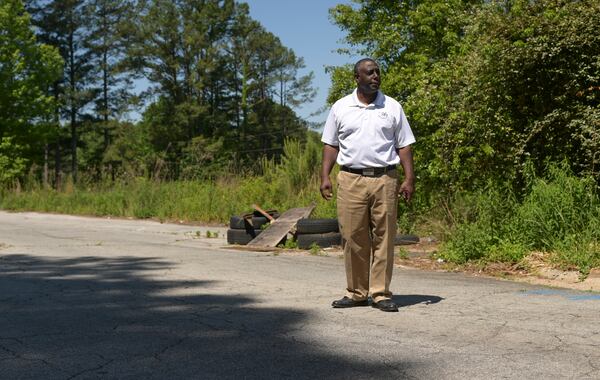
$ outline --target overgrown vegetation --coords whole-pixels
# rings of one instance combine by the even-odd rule
[[[100,183],[92,181],[75,186],[70,182],[66,182],[60,191],[50,188],[45,188],[38,181],[25,182],[20,192],[13,189],[4,190],[0,198],[0,208],[10,210],[28,210],[102,216],[109,215],[122,217],[155,218],[162,220],[181,220],[226,223],[231,215],[240,214],[251,210],[251,205],[256,203],[267,209],[283,210],[313,203],[317,206],[313,214],[318,217],[335,217],[335,202],[324,202],[318,192],[318,167],[306,165],[319,159],[320,145],[317,134],[313,134],[303,146],[294,140],[288,140],[285,145],[286,155],[282,163],[276,163],[272,160],[263,160],[263,166],[269,171],[264,175],[243,177],[233,176],[211,181],[161,181],[142,178],[112,182],[108,181]]]
[[[453,262],[462,263],[473,260],[488,262],[495,261],[513,263],[518,263],[530,252],[546,252],[555,263],[570,269],[577,268],[583,273],[588,273],[591,268],[600,266],[600,199],[597,186],[592,178],[579,178],[574,176],[565,165],[551,165],[546,178],[532,178],[523,197],[519,200],[509,188],[502,191],[492,187],[464,197],[457,196],[451,209],[454,227],[450,232],[448,240],[441,253],[443,258]]]
[[[600,23],[600,1],[528,0],[504,1],[456,0],[426,0],[410,2],[377,2],[355,0],[350,4],[339,5],[330,11],[333,21],[347,32],[347,40],[361,54],[375,57],[384,68],[383,91],[402,102],[418,138],[415,154],[419,191],[415,202],[399,220],[405,229],[415,228],[436,233],[444,239],[443,257],[453,262],[482,261],[517,262],[532,251],[546,252],[554,261],[585,271],[600,264],[598,257],[598,190],[600,157],[600,37],[595,26]],[[351,67],[331,68],[333,83],[328,99],[333,101],[349,91],[353,85],[349,80]]]
[[[291,108],[312,98],[311,75],[301,76],[302,60],[250,16],[248,5],[230,0],[193,1],[31,0],[5,0],[0,7],[0,187],[0,208],[225,223],[230,215],[248,211],[252,203],[281,210],[316,202],[315,217],[335,217],[335,202],[323,202],[318,193],[321,143]],[[359,53],[379,60],[384,74],[382,90],[401,101],[419,141],[414,147],[418,190],[411,205],[399,204],[399,227],[403,233],[434,234],[444,242],[440,256],[454,263],[522,262],[530,253],[539,253],[557,265],[580,270],[583,275],[600,265],[600,170],[600,16],[600,1],[527,0],[503,1],[461,0],[378,1],[356,0],[332,8],[331,20],[347,33],[347,40]],[[328,67],[332,80],[329,98],[331,102],[353,90],[351,67]],[[151,86],[143,93],[133,92],[132,81],[144,77]],[[139,122],[126,122],[124,116],[135,108],[143,114]]]
[[[383,91],[401,100],[417,135],[416,162],[420,180],[428,187],[449,194],[457,191],[482,189],[492,181],[500,186],[507,182],[516,187],[521,186],[526,161],[532,165],[538,175],[543,175],[548,162],[560,162],[567,158],[572,171],[578,175],[591,175],[600,180],[600,107],[600,36],[595,28],[600,22],[600,1],[524,0],[511,1],[445,0],[427,0],[411,2],[376,2],[356,0],[354,6],[338,5],[332,12],[333,20],[348,33],[348,42],[354,44],[360,53],[373,56],[384,66]],[[333,101],[349,91],[352,84],[337,78],[351,77],[350,67],[337,69],[329,100]]]

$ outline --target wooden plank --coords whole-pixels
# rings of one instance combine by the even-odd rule
[[[256,246],[252,247],[248,247],[247,245],[228,245],[221,247],[221,248],[229,250],[246,251],[261,252],[278,252],[276,253],[288,251],[286,249],[278,247],[260,247]]]
[[[250,247],[275,247],[287,234],[296,224],[300,219],[308,217],[315,207],[314,203],[313,205],[307,207],[290,209],[284,212],[281,216],[271,223],[269,227],[263,231],[255,238],[246,245]]]
[[[254,203],[253,208],[267,218],[271,222],[273,222],[275,220],[268,212],[264,210],[260,207]]]

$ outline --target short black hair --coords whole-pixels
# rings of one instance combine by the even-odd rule
[[[356,62],[354,66],[354,74],[355,76],[358,75],[358,71],[361,64],[365,62],[372,62],[376,64],[378,63],[373,59],[371,58],[366,57],[368,58],[363,58]]]

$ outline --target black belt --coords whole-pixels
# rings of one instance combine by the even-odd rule
[[[341,170],[347,172],[364,176],[374,177],[375,176],[380,176],[386,173],[391,170],[395,170],[397,165],[389,165],[391,166],[384,167],[366,168],[356,169],[345,166],[341,166]]]

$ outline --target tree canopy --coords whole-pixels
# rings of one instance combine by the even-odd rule
[[[575,172],[593,174],[599,180],[600,148],[600,86],[600,37],[596,29],[600,22],[600,1],[529,0],[495,1],[426,0],[422,1],[357,1],[351,5],[340,5],[332,9],[331,17],[347,34],[347,40],[361,53],[377,59],[384,68],[383,90],[402,101],[419,141],[416,147],[418,171],[425,183],[447,191],[478,188],[490,181],[508,181],[519,187],[527,166],[541,173],[548,163],[567,160]],[[330,101],[348,89],[339,78],[349,68],[335,68]]]
[[[48,178],[48,170],[55,169],[51,179],[58,188],[65,172],[76,182],[81,168],[92,181],[105,176],[131,175],[159,176],[163,178],[204,178],[231,169],[242,171],[255,169],[260,156],[277,157],[282,153],[284,138],[293,136],[303,141],[308,130],[307,123],[296,115],[293,108],[311,100],[315,92],[311,85],[313,74],[299,75],[305,67],[303,60],[258,22],[250,17],[248,5],[230,0],[126,0],[27,0],[23,2],[10,0],[2,3],[2,80],[0,137],[12,138],[1,146],[25,149],[24,130],[51,131],[29,154],[21,170],[44,168],[44,178]],[[141,114],[139,121],[132,123],[128,115],[132,111]],[[147,90],[139,92],[140,83],[147,85]]]
[[[62,62],[56,48],[38,42],[31,28],[30,18],[20,0],[5,0],[0,5],[0,174],[0,183],[10,182],[24,173],[28,160],[41,146],[40,141],[45,139],[53,131],[42,128],[52,117],[56,100],[47,92],[53,82],[59,78]]]
[[[13,179],[29,171],[59,185],[64,172],[76,180],[79,168],[91,179],[124,175],[187,179],[213,177],[226,171],[242,172],[257,168],[260,157],[279,157],[286,137],[305,140],[308,123],[297,116],[293,109],[314,97],[312,72],[302,76],[305,61],[250,16],[248,4],[230,0],[31,0],[2,2],[0,45],[0,133],[2,154],[17,155],[23,159],[10,171]],[[415,148],[418,172],[423,184],[446,191],[477,188],[491,181],[508,181],[518,188],[529,169],[541,173],[548,163],[567,160],[574,172],[599,177],[600,160],[600,38],[595,26],[600,24],[600,1],[522,0],[505,1],[459,0],[381,1],[354,0],[351,4],[340,4],[331,10],[330,17],[346,34],[347,41],[358,53],[376,58],[384,71],[383,91],[401,101],[419,140]],[[351,67],[329,67],[332,78],[329,100],[333,101],[353,89]],[[132,110],[142,114],[134,123],[127,115]],[[149,84],[146,91],[139,93],[139,82]]]

